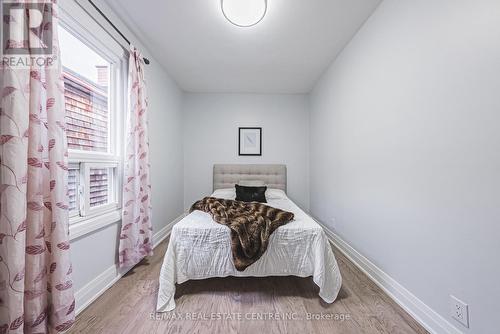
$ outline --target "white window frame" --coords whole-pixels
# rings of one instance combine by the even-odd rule
[[[70,218],[77,217],[80,215],[80,207],[78,207],[74,210],[70,210],[69,212],[69,216]],[[80,174],[81,174],[80,164],[76,163],[69,163],[69,169],[77,169],[79,173]],[[77,186],[76,193],[76,201],[78,205],[80,202],[80,191],[79,186]],[[79,175],[78,176],[78,181],[82,180],[81,179],[81,175]]]
[[[120,220],[121,216],[121,190],[123,175],[124,138],[125,113],[126,109],[127,71],[128,52],[98,23],[90,16],[82,6],[75,1],[61,1],[60,6],[60,16],[59,25],[69,32],[110,63],[108,98],[108,152],[97,152],[74,150],[68,150],[70,164],[79,164],[80,170],[80,188],[78,193],[80,208],[71,212],[69,221],[70,227],[70,238],[73,239]],[[85,190],[85,185],[89,183],[89,175],[90,168],[114,168],[114,174],[108,185],[110,192],[110,200],[108,204],[92,208],[90,207],[89,194]]]
[[[85,162],[81,164],[85,180],[90,180],[90,169],[109,169],[113,175],[108,175],[108,203],[106,204],[95,207],[90,207],[90,192],[86,190],[84,185],[83,190],[83,208],[82,217],[90,216],[104,213],[112,210],[116,210],[120,208],[118,201],[118,195],[119,191],[118,187],[118,182],[116,182],[118,170],[118,163],[116,162],[102,163],[104,162],[94,163],[89,163]]]

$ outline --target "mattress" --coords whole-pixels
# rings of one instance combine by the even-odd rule
[[[312,276],[314,282],[319,288],[319,295],[326,303],[332,303],[336,298],[341,287],[342,279],[335,257],[322,227],[318,224],[283,193],[283,196],[269,199],[267,205],[295,213],[295,219],[287,224],[278,228],[271,236],[268,248],[261,258],[243,271],[237,271],[233,263],[231,249],[230,229],[226,226],[216,223],[208,213],[195,210],[173,226],[168,247],[162,266],[159,279],[159,288],[157,304],[157,312],[165,312],[175,309],[175,285],[190,280],[232,276],[239,277],[291,276],[307,277]],[[230,200],[232,196],[222,196]]]

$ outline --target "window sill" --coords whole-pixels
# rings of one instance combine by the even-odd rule
[[[70,241],[81,237],[94,232],[95,231],[117,222],[121,220],[121,208],[113,211],[101,214],[100,215],[88,218],[78,218],[78,220],[72,223],[70,218],[69,233]]]

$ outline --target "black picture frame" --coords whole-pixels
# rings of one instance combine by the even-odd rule
[[[262,128],[260,127],[239,127],[238,130],[238,155],[241,156],[262,156]],[[259,152],[257,153],[246,153],[242,152],[241,148],[242,146],[242,130],[254,130],[258,131],[259,139]]]

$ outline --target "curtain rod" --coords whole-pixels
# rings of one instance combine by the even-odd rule
[[[88,0],[89,2],[97,11],[114,29],[129,45],[131,44],[129,40],[111,21],[94,3],[92,0]],[[143,59],[145,64],[148,65],[150,64],[150,60],[144,57]]]

